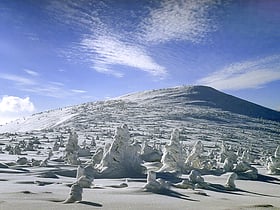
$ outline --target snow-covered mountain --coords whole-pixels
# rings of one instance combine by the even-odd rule
[[[112,138],[114,130],[117,126],[125,123],[129,126],[132,137],[138,141],[148,140],[153,141],[161,141],[168,140],[172,129],[179,128],[182,140],[191,142],[195,140],[200,140],[214,143],[222,140],[234,142],[237,144],[255,144],[263,148],[269,148],[280,143],[280,113],[276,111],[266,108],[221,92],[209,87],[203,86],[182,86],[178,87],[148,91],[126,95],[110,100],[86,103],[79,105],[39,113],[13,122],[0,127],[0,133],[13,132],[30,132],[35,130],[46,133],[55,131],[58,135],[63,129],[74,128],[80,137],[97,136],[105,140]]]
[[[210,108],[218,108],[223,111],[227,111],[238,114],[245,115],[250,117],[261,118],[265,119],[270,120],[280,121],[280,112],[275,111],[247,101],[224,93],[216,90],[213,88],[205,86],[182,86],[180,87],[150,91],[127,95],[119,98],[122,99],[126,99],[140,103],[144,103],[171,104],[190,105],[207,106]]]

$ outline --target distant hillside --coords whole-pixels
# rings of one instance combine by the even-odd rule
[[[201,86],[183,86],[179,87],[140,92],[118,97],[110,100],[86,103],[74,106],[43,112],[21,119],[15,121],[6,125],[0,126],[0,133],[13,132],[30,132],[36,130],[46,134],[50,133],[50,136],[60,135],[62,133],[67,133],[67,129],[72,128],[76,130],[81,139],[88,139],[98,136],[103,141],[112,140],[115,128],[125,123],[129,126],[131,135],[134,141],[141,141],[148,140],[154,142],[158,142],[167,141],[173,128],[179,128],[182,141],[189,143],[198,140],[211,143],[221,142],[223,140],[236,144],[255,145],[256,149],[261,148],[271,148],[280,143],[280,113],[238,98],[228,95],[209,87]]]

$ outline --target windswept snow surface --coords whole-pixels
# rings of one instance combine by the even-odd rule
[[[34,115],[16,120],[12,122],[2,126],[0,126],[0,132],[24,132],[36,130],[50,129],[50,128],[58,126],[64,122],[76,116],[79,113],[73,113],[73,112],[72,108],[63,108],[65,109],[61,109],[34,114]]]

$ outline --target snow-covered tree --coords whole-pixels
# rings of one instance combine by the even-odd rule
[[[78,144],[78,136],[76,132],[71,130],[69,136],[68,143],[67,141],[65,152],[66,152],[65,157],[66,162],[70,164],[76,165],[79,164],[78,153],[78,151],[80,148]]]
[[[143,168],[141,165],[142,161],[139,156],[138,146],[131,144],[129,131],[128,127],[125,123],[122,127],[117,127],[115,133],[114,140],[111,145],[108,151],[105,152],[99,165],[97,165],[97,168],[102,175],[108,177],[124,177],[138,175],[143,172]]]
[[[165,147],[163,151],[163,155],[161,159],[162,166],[159,170],[159,172],[181,172],[181,171],[183,167],[183,155],[182,146],[180,142],[179,134],[179,130],[178,129],[174,129],[171,135],[170,141],[169,142]]]

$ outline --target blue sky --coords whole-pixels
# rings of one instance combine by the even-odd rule
[[[225,92],[276,110],[280,110],[280,99],[279,95],[280,85],[280,0],[234,0],[230,1],[214,0],[107,0],[43,0],[39,1],[31,0],[1,0],[0,8],[0,123],[28,114],[70,105],[110,98],[132,92],[183,85],[208,85]]]

